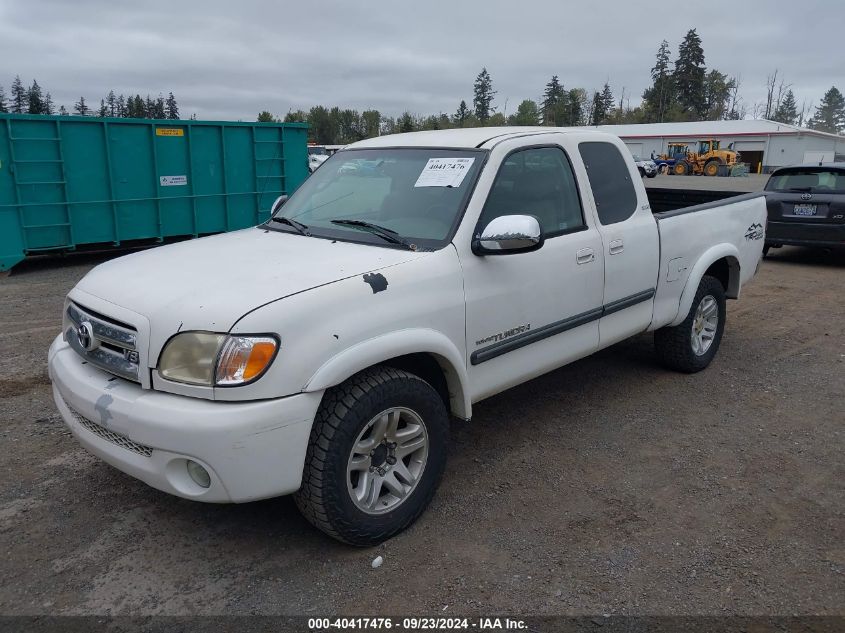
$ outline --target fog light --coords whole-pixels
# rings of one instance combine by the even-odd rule
[[[210,479],[210,475],[204,467],[195,461],[188,460],[186,464],[188,473],[192,480],[199,486],[203,488],[209,488],[211,483]]]

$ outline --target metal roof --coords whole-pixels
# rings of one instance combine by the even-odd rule
[[[788,134],[804,134],[815,135],[845,140],[843,136],[776,122],[763,119],[757,120],[727,120],[711,121],[609,125],[594,126],[590,128],[614,134],[623,138],[678,137],[687,137],[706,138],[710,136],[726,136]]]

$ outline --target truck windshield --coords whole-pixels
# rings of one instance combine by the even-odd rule
[[[783,173],[773,174],[764,188],[768,191],[796,191],[812,193],[845,193],[845,173],[832,170],[816,169],[806,169],[802,170],[793,170]]]
[[[384,232],[421,247],[436,248],[446,244],[457,224],[487,151],[470,149],[464,150],[428,148],[387,148],[339,151],[327,160],[290,198],[276,214],[277,221],[269,224],[280,230],[295,230],[280,218],[293,220],[307,228],[309,234],[320,237],[395,246],[397,242],[385,239]],[[381,234],[372,225],[382,229]]]

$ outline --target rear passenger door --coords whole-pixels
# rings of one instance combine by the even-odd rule
[[[653,217],[643,187],[635,187],[634,182],[640,180],[630,161],[625,160],[621,151],[627,151],[622,144],[604,140],[579,142],[579,150],[586,169],[599,223],[598,228],[601,237],[605,262],[604,313],[599,325],[600,345],[604,347],[647,329],[651,322],[659,263],[659,239],[656,221]]]

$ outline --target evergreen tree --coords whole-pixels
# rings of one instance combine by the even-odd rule
[[[415,123],[413,117],[409,112],[405,111],[399,118],[397,121],[398,132],[411,132],[415,131]]]
[[[101,99],[101,102],[100,107],[98,111],[98,116],[102,117],[106,117],[108,114],[108,110],[104,99]]]
[[[459,107],[455,114],[453,115],[452,120],[455,126],[461,128],[465,126],[465,123],[470,114],[470,111],[467,105],[465,100],[461,100]]]
[[[1,84],[0,87],[0,113],[8,113],[8,106],[6,100],[6,94]]]
[[[563,125],[566,97],[563,85],[559,81],[558,76],[554,75],[546,85],[541,103],[542,113],[543,125],[554,126],[558,126]]]
[[[601,92],[597,92],[594,96],[592,110],[592,125],[601,125],[606,123],[609,115],[613,107],[614,101],[613,95],[609,83],[606,82]]]
[[[474,81],[474,93],[473,102],[475,115],[483,127],[486,124],[492,113],[492,101],[496,93],[493,89],[492,84],[492,80],[485,66]]]
[[[121,93],[117,99],[116,108],[117,116],[125,119],[128,115],[128,109],[126,103],[125,97]]]
[[[643,107],[649,122],[663,122],[674,99],[675,89],[672,75],[669,69],[670,57],[669,43],[663,39],[657,53],[655,65],[651,70],[652,84],[643,94]]]
[[[127,116],[131,118],[145,118],[145,107],[144,102],[140,95],[136,94],[135,97],[130,97],[128,106],[127,107]]]
[[[166,118],[172,120],[179,119],[179,112],[177,103],[175,98],[172,92],[169,92],[165,105],[165,110]]]
[[[154,118],[155,108],[155,103],[148,94],[144,102],[143,113],[143,118]]]
[[[721,120],[727,117],[730,99],[733,87],[733,80],[728,78],[728,76],[714,69],[708,72],[705,77],[704,91],[705,97],[705,118],[708,120]]]
[[[86,103],[84,96],[80,96],[79,101],[74,104],[74,112],[79,115],[86,116],[91,112]]]
[[[159,119],[166,119],[166,106],[165,101],[161,93],[154,102],[152,115],[152,118]]]
[[[809,127],[816,130],[832,133],[838,133],[845,132],[845,98],[839,90],[833,85],[824,95],[815,113],[809,122]]]
[[[793,91],[789,88],[781,103],[777,108],[773,116],[773,120],[782,123],[794,125],[798,119],[797,105]]]
[[[28,104],[27,92],[22,83],[20,76],[16,75],[11,87],[11,112],[18,114],[24,113],[28,110],[29,102]]]
[[[580,126],[584,121],[584,112],[587,99],[586,91],[580,88],[570,89],[567,95],[567,107],[565,124],[569,126]]]
[[[115,94],[113,90],[110,90],[107,96],[105,101],[107,110],[107,115],[110,117],[117,117],[117,99]]]
[[[43,114],[44,106],[44,98],[41,88],[35,79],[33,83],[26,93],[27,105],[27,113],[32,114]]]
[[[265,110],[260,112],[257,118],[257,122],[267,122],[269,123],[276,122],[276,119],[273,114]]]
[[[696,29],[690,29],[679,47],[673,76],[675,87],[677,91],[677,101],[683,112],[690,118],[704,118],[707,113],[707,106],[705,92],[705,59],[700,37],[696,34]]]
[[[43,114],[50,115],[54,114],[54,104],[50,93],[48,91],[43,99],[41,111],[40,113]]]
[[[508,124],[516,126],[536,126],[540,124],[540,114],[538,106],[536,102],[527,98],[521,102],[518,107],[516,113],[508,117]]]

